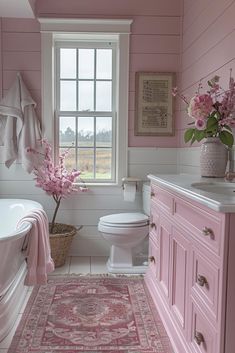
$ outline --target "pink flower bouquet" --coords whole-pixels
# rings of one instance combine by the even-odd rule
[[[36,186],[42,188],[48,195],[52,196],[56,204],[51,224],[50,225],[50,232],[53,233],[55,222],[56,217],[62,198],[65,198],[71,194],[80,190],[82,191],[86,191],[86,186],[78,188],[73,183],[79,178],[80,182],[82,181],[79,177],[80,177],[81,172],[75,169],[68,171],[65,166],[65,159],[69,152],[69,149],[65,150],[61,155],[59,155],[58,165],[54,164],[52,156],[52,149],[51,145],[47,140],[43,139],[42,141],[42,152],[37,151],[31,148],[28,148],[28,152],[37,154],[39,158],[39,162],[37,167],[34,167],[33,172],[35,174]]]
[[[198,92],[188,101],[184,95],[178,92],[177,88],[173,88],[172,94],[175,96],[179,96],[187,105],[187,113],[194,121],[188,124],[195,126],[186,130],[184,136],[184,140],[187,144],[190,140],[192,145],[195,141],[200,141],[204,138],[211,137],[218,137],[223,144],[229,147],[233,146],[234,139],[232,129],[235,125],[235,84],[234,80],[230,75],[229,84],[229,89],[225,91],[219,86],[219,76],[214,76],[208,83],[209,88],[207,92],[202,94],[199,92],[202,87],[199,83]]]

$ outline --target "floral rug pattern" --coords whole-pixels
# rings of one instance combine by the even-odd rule
[[[103,353],[173,353],[168,337],[142,278],[114,277],[99,277],[57,276],[48,280],[48,284],[34,289],[8,352],[8,353]]]

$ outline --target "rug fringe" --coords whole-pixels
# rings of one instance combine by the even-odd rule
[[[98,274],[88,273],[84,274],[80,273],[70,273],[68,274],[51,274],[47,277],[50,279],[58,277],[69,277],[73,276],[82,277],[94,277],[101,278],[105,277],[116,278],[114,277],[121,278],[125,277],[128,278],[139,278],[143,279],[145,275],[141,274],[116,274],[110,273]]]

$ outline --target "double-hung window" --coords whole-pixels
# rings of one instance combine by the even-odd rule
[[[82,178],[89,184],[103,184],[120,185],[122,177],[127,175],[127,144],[128,122],[128,93],[129,71],[129,37],[131,20],[67,19],[53,19],[41,18],[42,52],[42,121],[45,137],[54,143],[56,159],[60,151],[69,148],[70,152],[67,161],[67,168],[76,168],[82,171]]]
[[[56,94],[55,98],[56,104],[56,120],[59,150],[70,148],[69,159],[66,160],[69,168],[73,167],[82,171],[82,178],[87,181],[112,182],[115,180],[116,172],[116,165],[115,161],[116,151],[116,74],[116,41],[88,41],[64,42],[57,41],[55,46],[56,54],[56,64],[55,68],[56,74]]]

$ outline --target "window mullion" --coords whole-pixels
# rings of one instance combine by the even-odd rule
[[[76,169],[78,169],[78,116],[76,116],[75,125],[75,161]]]
[[[94,116],[94,179],[96,179],[96,116]]]
[[[79,95],[79,76],[78,71],[79,63],[79,59],[78,52],[79,54],[79,49],[77,49],[76,52],[76,94],[77,92],[76,97],[76,110],[79,111],[79,97],[78,99]]]
[[[96,80],[97,62],[97,49],[94,49],[94,111],[96,111]],[[94,179],[96,179],[96,116],[94,116],[94,160]]]

